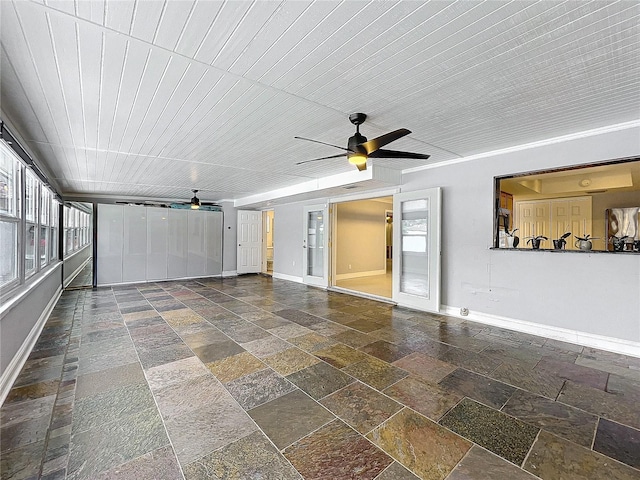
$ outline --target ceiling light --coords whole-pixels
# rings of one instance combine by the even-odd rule
[[[367,160],[367,156],[364,154],[359,153],[355,153],[348,156],[348,162],[352,164],[357,166],[366,165]]]
[[[200,201],[196,195],[196,194],[198,190],[193,190],[194,194],[194,196],[191,200],[190,204],[192,209],[196,210],[200,208]]]

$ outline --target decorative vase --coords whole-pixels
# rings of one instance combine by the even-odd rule
[[[506,237],[507,241],[507,244],[508,248],[517,248],[517,247],[519,243],[519,237],[517,236],[508,236]]]
[[[554,249],[558,250],[560,249],[564,249],[566,244],[566,240],[562,239],[557,239],[559,240],[553,240]]]
[[[592,242],[589,240],[576,240],[575,245],[575,246],[581,250],[586,251],[590,251],[592,248]]]
[[[540,249],[541,241],[541,239],[537,239],[533,238],[531,241],[532,249]]]

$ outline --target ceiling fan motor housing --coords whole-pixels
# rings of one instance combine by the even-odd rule
[[[355,133],[352,137],[349,138],[347,148],[353,152],[366,154],[366,150],[362,147],[360,147],[361,144],[367,142],[367,138],[359,133]]]

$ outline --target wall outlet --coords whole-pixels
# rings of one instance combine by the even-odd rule
[[[350,264],[348,264],[348,269],[351,270],[352,269],[352,265]]]
[[[295,260],[293,260],[292,264],[293,262],[293,266],[295,266]]]
[[[469,309],[465,307],[462,307],[460,310],[460,315],[463,316],[468,316],[469,312]]]

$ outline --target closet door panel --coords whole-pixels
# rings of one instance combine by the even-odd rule
[[[182,278],[187,276],[187,260],[188,210],[168,209],[169,226],[168,239],[168,278]]]
[[[222,251],[223,229],[223,216],[222,212],[209,212],[206,217],[205,227],[206,239],[205,249],[206,259],[206,275],[220,275],[222,272]]]
[[[97,284],[102,285],[120,283],[123,281],[123,273],[122,269],[123,265],[123,206],[119,205],[108,205],[98,204],[98,211],[97,238],[97,263],[96,267],[97,279]]]
[[[169,229],[168,210],[157,208],[147,208],[147,256],[146,260],[147,278],[149,281],[166,279],[168,274],[168,235]]]
[[[205,228],[205,223],[208,212],[193,210],[188,212],[188,252],[187,273],[189,277],[193,277],[204,276],[206,271],[206,266],[205,243],[206,239]]]

